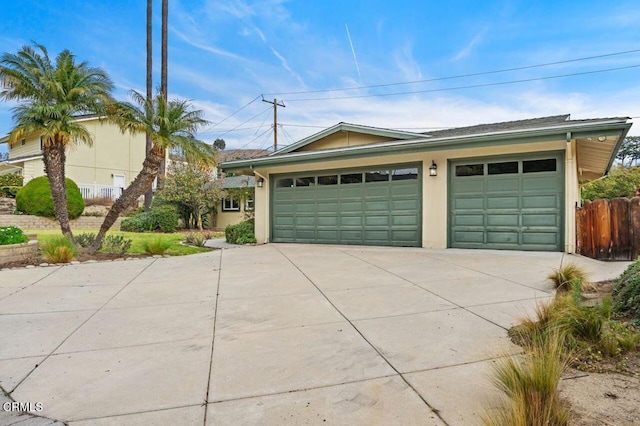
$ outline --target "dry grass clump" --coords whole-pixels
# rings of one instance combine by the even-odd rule
[[[582,283],[587,282],[587,272],[581,267],[573,263],[570,263],[547,275],[547,278],[553,285],[556,290],[560,292],[564,292],[570,290],[572,283],[578,282]]]

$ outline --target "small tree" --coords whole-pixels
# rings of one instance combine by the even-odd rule
[[[215,147],[217,151],[218,150],[224,150],[226,146],[226,143],[224,139],[218,138],[213,142],[214,149]]]
[[[214,179],[213,174],[213,167],[209,165],[197,162],[193,162],[185,163],[177,162],[172,165],[165,182],[165,186],[157,196],[164,200],[175,204],[189,212],[190,219],[184,224],[188,227],[196,227],[202,231],[202,215],[206,213],[208,209],[215,208],[215,206],[225,195],[219,180]]]
[[[626,137],[622,143],[618,152],[616,156],[616,159],[620,160],[623,166],[627,166],[638,165],[638,160],[640,160],[640,136],[633,136],[631,137]]]

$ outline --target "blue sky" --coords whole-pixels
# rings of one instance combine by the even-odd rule
[[[258,96],[283,100],[287,108],[279,108],[279,143],[283,146],[341,121],[375,126],[422,131],[431,129],[571,113],[573,119],[612,116],[640,117],[640,52],[505,72],[450,79],[441,78],[557,62],[640,49],[640,7],[636,1],[424,1],[390,1],[169,0],[169,96],[190,99],[212,123],[198,137],[209,142],[218,137],[226,139],[228,148],[268,148],[272,143],[272,111]],[[0,22],[0,51],[14,51],[33,40],[44,44],[53,55],[66,48],[91,64],[105,69],[116,84],[115,96],[125,101],[129,89],[145,90],[145,1],[117,0],[92,2],[76,0],[54,1],[22,0],[3,3],[3,18]],[[154,1],[155,77],[159,82],[160,0]],[[12,125],[10,104],[0,102],[0,133],[7,133]],[[427,82],[313,93],[294,93],[431,80]],[[623,67],[627,69],[562,78],[534,79]],[[492,84],[529,79],[534,81],[511,84]],[[630,133],[640,134],[640,125]],[[483,87],[455,88],[490,84]]]

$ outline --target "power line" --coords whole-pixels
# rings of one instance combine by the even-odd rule
[[[218,135],[218,138],[220,138],[226,134],[232,131],[236,130],[241,126],[252,120],[257,117],[271,110],[271,107],[268,107],[268,108],[253,116],[232,129],[231,129],[228,131]]]
[[[313,98],[291,99],[286,100],[289,102],[318,101],[331,100],[352,99],[361,98],[394,96],[421,93],[440,92],[466,89],[506,85],[511,84],[547,80],[570,77],[608,72],[636,68],[640,67],[640,64],[622,67],[610,68],[601,70],[597,70],[558,75],[506,81],[453,87],[436,89],[430,89],[410,91],[379,94],[358,95],[348,96]]]
[[[231,114],[220,121],[208,127],[205,131],[199,133],[206,133],[210,130],[216,127],[246,108],[258,99],[260,98],[260,95],[258,95],[249,102]]]
[[[545,63],[495,70],[451,76],[441,77],[403,82],[390,83],[364,86],[357,86],[345,88],[322,89],[306,91],[278,92],[280,93],[263,94],[263,96],[288,95],[308,94],[356,90],[397,86],[415,84],[438,81],[457,79],[486,75],[510,72],[570,63],[602,58],[621,55],[640,52],[640,49],[629,50],[585,57]]]

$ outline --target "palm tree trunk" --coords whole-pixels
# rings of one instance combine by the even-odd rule
[[[73,242],[75,242],[70,226],[67,204],[67,200],[65,174],[65,163],[66,159],[65,146],[54,142],[43,147],[43,160],[45,167],[45,172],[49,180],[54,209],[63,235],[68,238]]]
[[[122,212],[133,205],[151,186],[158,173],[160,163],[163,157],[160,150],[152,148],[143,163],[142,169],[131,184],[125,189],[123,193],[112,206],[104,220],[96,237],[92,244],[87,248],[87,252],[91,254],[95,253],[100,247],[103,239],[108,231],[113,225]]]
[[[168,99],[168,0],[162,0],[162,8],[161,13],[162,17],[161,32],[161,80],[160,91],[164,98],[164,99]],[[163,157],[158,176],[158,189],[162,189],[166,173],[166,156]]]
[[[146,97],[148,102],[152,102],[153,93],[152,80],[153,62],[152,57],[153,53],[152,46],[152,6],[153,0],[147,0],[146,23]],[[149,212],[153,196],[153,190],[151,187],[145,194],[144,202],[145,210]],[[151,134],[147,131],[146,136],[146,153],[150,152],[152,145]]]

